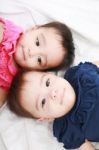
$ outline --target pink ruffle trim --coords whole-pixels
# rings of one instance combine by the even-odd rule
[[[4,28],[3,39],[1,43],[0,44],[0,87],[1,85],[4,89],[8,90],[10,86],[14,76],[15,76],[18,70],[16,68],[13,62],[13,54],[15,51],[17,40],[18,40],[20,36],[23,31],[21,28],[15,25],[11,22],[7,20],[5,20],[1,18],[0,19],[0,23],[1,21],[4,25]]]

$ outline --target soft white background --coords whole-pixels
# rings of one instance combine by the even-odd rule
[[[24,30],[33,25],[45,23],[54,20],[58,20],[63,22],[67,24],[71,29],[73,34],[76,50],[76,55],[75,59],[74,64],[78,64],[81,61],[90,61],[99,60],[99,0],[82,0],[84,1],[78,0],[24,0],[0,0],[0,16],[4,17],[13,21],[18,25],[23,26]],[[51,125],[44,123],[41,124],[33,120],[24,118],[20,118],[16,116],[8,110],[8,109],[5,105],[5,107],[1,109],[0,116],[0,150],[63,150],[62,144],[59,144],[53,136],[51,130]]]

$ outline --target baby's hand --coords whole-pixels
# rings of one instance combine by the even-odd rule
[[[2,106],[6,100],[7,92],[0,87],[0,107],[2,107]]]
[[[86,140],[87,141],[83,144],[77,149],[75,150],[96,150],[92,143]]]

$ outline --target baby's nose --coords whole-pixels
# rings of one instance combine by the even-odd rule
[[[52,90],[51,93],[51,98],[54,99],[56,98],[56,90]]]

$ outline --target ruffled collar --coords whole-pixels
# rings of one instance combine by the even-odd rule
[[[20,37],[20,35],[21,35],[23,31],[22,28],[19,27],[15,25],[11,22],[7,20],[5,20],[1,18],[0,19],[0,23],[1,22],[4,24],[4,28],[3,37],[2,41],[0,45],[0,48],[6,52],[8,53],[6,54],[10,57],[9,58],[7,66],[8,64],[8,68],[11,74],[14,75],[17,73],[17,69],[14,63],[13,62],[13,54],[15,53],[16,47],[17,42]],[[3,53],[2,51],[2,55],[4,55]]]

